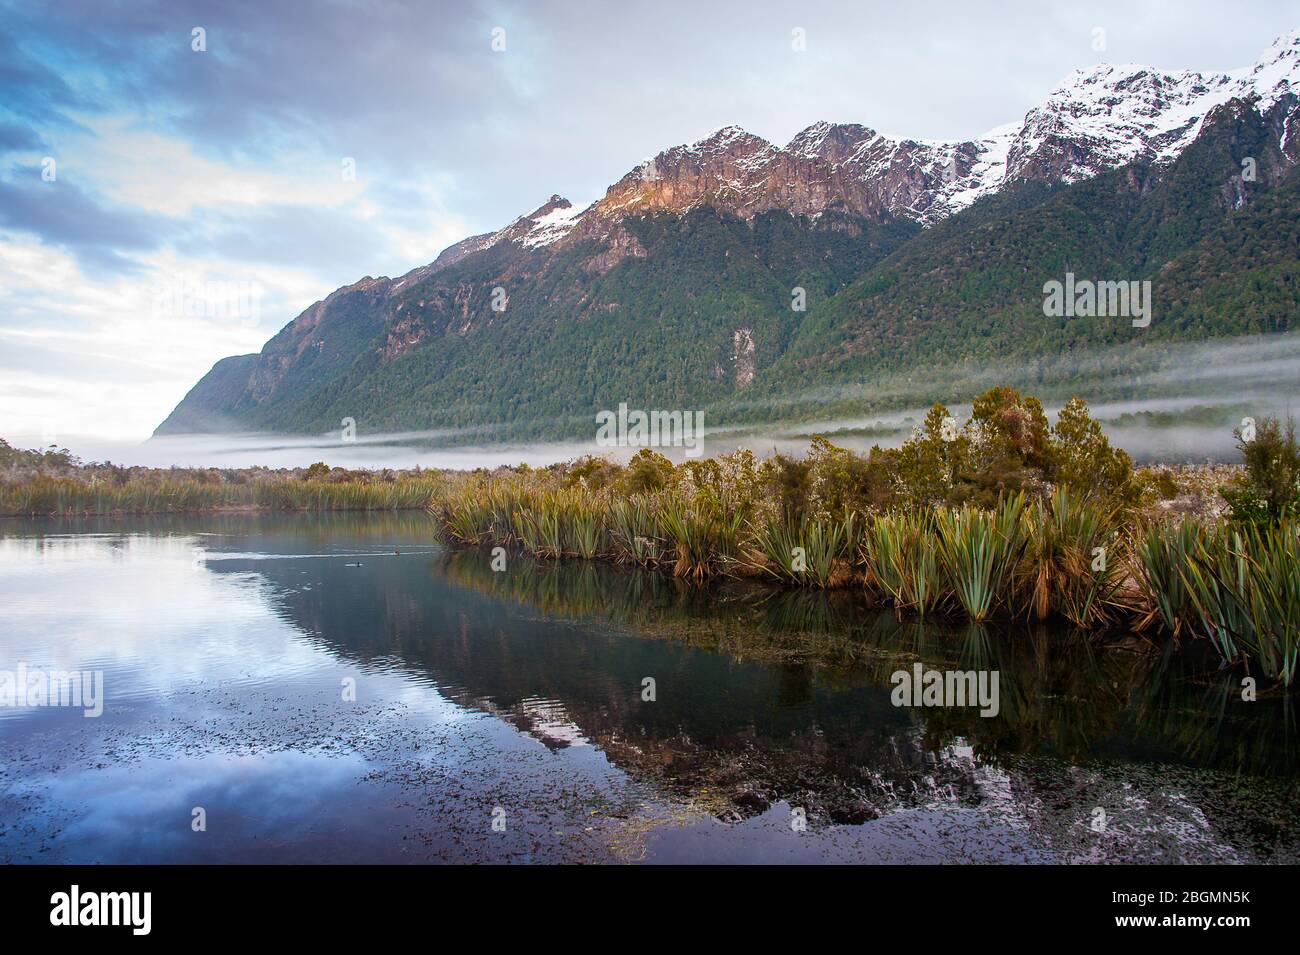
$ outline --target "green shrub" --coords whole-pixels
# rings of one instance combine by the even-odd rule
[[[1114,512],[1094,505],[1073,495],[1064,485],[1055,489],[1049,502],[1035,502],[1024,515],[1026,546],[1019,573],[1024,602],[1030,614],[1042,620],[1056,613],[1080,628],[1102,627],[1112,621],[1112,601],[1128,573],[1128,565],[1121,550]]]
[[[757,553],[748,559],[749,565],[787,584],[823,588],[830,586],[845,558],[852,553],[855,545],[856,521],[853,513],[846,513],[840,518],[811,518],[806,515],[796,518],[777,515],[751,528],[752,541]]]
[[[1245,463],[1245,471],[1241,478],[1221,490],[1221,494],[1228,503],[1234,521],[1249,524],[1276,524],[1284,520],[1300,517],[1300,452],[1295,433],[1294,421],[1288,420],[1285,431],[1277,418],[1270,416],[1257,423],[1253,439],[1247,440],[1241,428],[1236,429],[1237,445]]]
[[[1137,501],[1140,489],[1134,479],[1131,459],[1124,450],[1112,448],[1099,423],[1089,415],[1087,403],[1075,396],[1062,408],[1052,429],[1047,476],[1054,484],[1067,488],[1079,499],[1098,499],[1120,505],[1131,505]]]
[[[643,448],[633,456],[618,478],[618,487],[624,495],[652,493],[664,489],[673,481],[674,467],[666,457],[648,448]]]
[[[859,553],[866,572],[866,584],[888,597],[899,611],[912,611],[923,616],[942,605],[948,596],[939,562],[937,548],[937,534],[930,516],[923,512],[903,512],[881,516],[868,522],[863,532]]]
[[[1209,637],[1226,661],[1242,656],[1255,662],[1266,676],[1289,687],[1295,678],[1300,647],[1300,525],[1289,524],[1227,528],[1200,537],[1192,557],[1181,570],[1201,630]]]
[[[958,508],[945,508],[936,512],[935,521],[938,532],[939,556],[951,589],[960,605],[970,619],[977,622],[985,620],[1000,606],[1009,602],[1014,584],[1013,576],[1026,544],[1021,514],[1024,508],[1024,496],[1015,495],[1004,500],[994,510],[983,510],[968,504]]]

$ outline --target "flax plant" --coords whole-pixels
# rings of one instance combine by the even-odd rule
[[[867,586],[878,590],[891,601],[898,612],[911,611],[923,616],[941,607],[949,598],[939,561],[937,534],[933,521],[927,513],[918,511],[884,515],[867,523],[858,554],[864,567]]]
[[[1024,550],[1024,530],[1021,518],[1024,507],[1024,495],[1018,494],[1002,500],[993,511],[983,511],[968,504],[958,508],[940,510],[935,514],[940,560],[959,604],[970,619],[977,622],[985,620],[1010,597],[1014,570]]]

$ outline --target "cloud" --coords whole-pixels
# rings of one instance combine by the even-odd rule
[[[22,151],[39,150],[44,148],[44,141],[32,127],[24,123],[13,121],[0,121],[0,154]]]
[[[169,223],[163,218],[128,207],[117,207],[101,203],[77,185],[56,178],[52,181],[43,180],[41,167],[12,166],[6,179],[0,180],[0,226],[37,235],[44,240],[72,249],[91,271],[133,271],[137,268],[128,253],[157,248]]]

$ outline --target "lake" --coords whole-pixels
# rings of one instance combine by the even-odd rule
[[[0,671],[102,673],[102,716],[21,697],[0,708],[0,860],[48,863],[227,862],[1297,862],[1300,858],[1300,802],[1294,701],[1267,696],[1243,701],[1240,677],[1214,673],[1197,654],[1156,649],[1121,633],[1102,643],[1059,628],[901,621],[852,593],[779,592],[734,580],[699,590],[655,573],[587,563],[548,564],[513,556],[496,572],[489,552],[445,548],[425,514],[232,515],[0,522]],[[982,717],[976,708],[895,706],[892,675],[922,667],[999,673],[998,715]]]

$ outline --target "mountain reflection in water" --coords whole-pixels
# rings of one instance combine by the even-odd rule
[[[657,574],[583,562],[543,563],[517,557],[494,573],[488,552],[436,547],[431,522],[421,515],[217,516],[122,521],[12,522],[0,531],[0,584],[7,597],[27,580],[47,580],[50,589],[27,596],[46,628],[15,634],[3,657],[38,656],[46,639],[67,664],[114,655],[101,646],[92,654],[59,625],[61,594],[94,578],[59,574],[110,572],[120,600],[159,605],[158,568],[187,563],[205,588],[218,587],[214,613],[245,612],[237,647],[199,638],[198,685],[233,690],[233,706],[273,698],[288,710],[302,686],[339,686],[323,665],[380,677],[394,702],[438,696],[454,707],[439,717],[453,734],[468,713],[540,743],[559,761],[527,768],[555,786],[589,772],[600,806],[552,806],[560,820],[532,826],[527,853],[501,853],[489,842],[406,804],[403,824],[425,832],[431,858],[604,859],[615,832],[655,809],[633,857],[655,859],[764,859],[788,833],[791,808],[806,811],[810,846],[831,832],[842,844],[817,849],[826,858],[936,861],[997,858],[998,853],[958,845],[968,825],[1000,827],[1012,858],[1040,861],[1294,861],[1300,848],[1294,709],[1285,698],[1242,702],[1239,679],[1207,673],[1194,655],[1156,651],[1121,635],[1106,643],[1058,628],[898,620],[851,593],[784,592],[731,580],[703,590]],[[391,740],[382,756],[345,741],[329,766],[359,753],[372,764],[355,774],[456,806],[491,806],[522,785],[491,747],[512,745],[495,742],[420,751],[420,772],[393,772]],[[890,675],[917,662],[932,670],[998,670],[1001,709],[984,719],[975,708],[900,708],[892,704]],[[106,678],[111,714],[115,687],[154,681],[131,696],[137,707],[189,685],[163,665],[126,670],[122,657],[179,654],[160,637],[134,650],[119,646]],[[21,860],[36,837],[23,838],[14,765],[36,766],[20,755],[5,771],[0,849]],[[592,844],[564,852],[546,845],[551,829],[568,824]],[[241,747],[258,759],[305,751],[301,741]],[[373,858],[388,857],[382,816],[364,845]],[[475,759],[498,760],[490,786],[466,769]],[[31,743],[10,720],[0,720],[5,743]],[[276,858],[320,858],[300,842]],[[102,730],[63,720],[60,732],[84,734]],[[889,852],[866,847],[874,832],[890,838]],[[276,641],[284,647],[259,663],[258,650]],[[654,680],[655,700],[641,698],[645,678]],[[218,750],[234,743],[208,740],[189,744]],[[96,861],[118,861],[125,853],[105,849]],[[70,798],[64,815],[75,820],[82,807]]]

